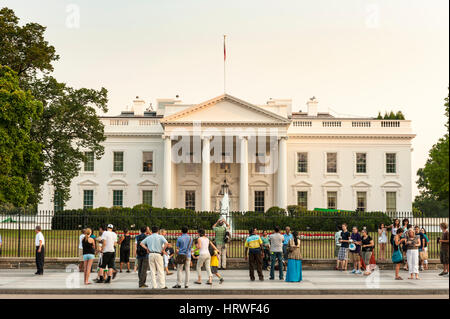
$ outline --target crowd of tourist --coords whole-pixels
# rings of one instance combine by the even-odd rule
[[[399,281],[403,279],[399,274],[402,263],[405,271],[409,272],[409,279],[413,279],[420,280],[419,271],[423,271],[428,269],[428,247],[429,239],[424,228],[411,225],[408,219],[404,219],[400,225],[400,219],[395,219],[392,225],[386,226],[382,223],[378,230],[378,234],[379,260],[384,262],[387,250],[386,246],[388,239],[388,229],[391,229],[391,236],[390,243],[392,246],[392,255],[391,259],[395,266],[395,279]],[[356,225],[352,229],[352,234],[348,230],[345,222],[335,234],[335,256],[337,259],[336,270],[346,271],[348,261],[352,261],[353,267],[352,274],[362,274],[361,268],[365,268],[364,275],[369,275],[374,271],[375,259],[373,255],[375,246],[374,242],[365,228],[360,233]],[[440,260],[443,265],[443,271],[438,275],[443,276],[448,276],[449,252],[449,245],[448,224],[443,222],[439,225],[442,231],[442,238],[437,238],[440,245]]]
[[[167,289],[165,277],[172,274],[169,267],[176,270],[176,284],[173,288],[189,288],[191,267],[197,271],[197,280],[193,283],[212,285],[215,276],[221,285],[226,279],[218,272],[227,268],[227,246],[231,240],[230,225],[223,219],[219,219],[212,227],[214,234],[213,240],[209,239],[204,229],[200,229],[195,237],[188,234],[188,227],[183,227],[174,247],[166,240],[167,232],[157,227],[141,227],[139,235],[135,236],[134,256],[136,256],[134,268],[138,275],[138,287],[147,288],[147,275],[149,272],[152,288]],[[255,228],[250,229],[244,244],[244,257],[248,264],[250,281],[254,281],[256,272],[260,281],[264,280],[264,271],[269,271],[269,280],[275,280],[275,271],[278,270],[278,279],[290,282],[302,282],[302,267],[301,240],[298,232],[286,227],[283,234],[279,227],[275,227],[270,235],[267,231],[260,232]],[[83,229],[79,237],[79,270],[84,273],[84,284],[89,285],[95,257],[99,257],[96,272],[96,283],[110,283],[126,265],[126,272],[131,272],[130,267],[131,242],[132,236],[126,228],[119,237],[116,232],[113,225],[109,224],[106,228],[100,227],[97,238],[90,228]],[[425,229],[410,224],[408,219],[401,220],[395,219],[391,225],[381,224],[378,229],[378,260],[382,261],[386,259],[388,241],[392,247],[391,259],[395,270],[395,280],[404,280],[400,275],[401,267],[410,274],[408,279],[420,280],[419,273],[428,269],[428,245],[430,240]],[[336,270],[347,271],[348,261],[352,263],[351,273],[369,275],[375,270],[375,242],[365,227],[360,231],[355,225],[350,230],[344,222],[334,235],[335,243]],[[440,261],[443,265],[443,271],[438,275],[449,277],[449,237],[448,224],[444,222],[439,225],[443,234],[438,239]],[[45,238],[39,225],[35,227],[36,275],[44,275]],[[120,267],[116,269],[116,250],[120,247]],[[206,271],[206,282],[202,281],[202,268]],[[388,235],[391,231],[390,240]]]

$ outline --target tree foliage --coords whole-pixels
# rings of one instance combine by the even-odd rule
[[[429,156],[424,167],[419,169],[417,172],[418,177],[417,184],[420,191],[420,195],[416,197],[414,205],[425,213],[432,213],[431,210],[438,209],[446,210],[446,213],[448,217],[449,197],[449,132],[448,134],[449,122],[449,98],[448,95],[445,99],[445,116],[447,117],[447,121],[445,125],[447,128],[447,132],[443,137],[439,139],[437,143],[433,145],[429,152]],[[430,202],[436,201],[434,205]]]
[[[18,75],[8,67],[0,65],[0,204],[5,203],[10,203],[16,206],[24,206],[27,202],[29,198],[34,196],[34,190],[29,179],[29,174],[34,170],[39,170],[42,166],[40,159],[41,145],[33,139],[31,134],[33,122],[38,121],[42,113],[42,103],[36,100],[29,91],[25,91],[20,88]]]
[[[4,7],[0,11],[0,63],[8,66],[15,71],[19,77],[21,87],[31,92],[35,98],[42,102],[43,108],[42,116],[31,121],[31,138],[42,146],[40,160],[45,164],[40,168],[35,167],[31,172],[27,172],[34,189],[33,196],[28,196],[28,203],[37,204],[40,199],[40,195],[43,184],[47,181],[51,182],[63,201],[67,201],[70,196],[69,188],[72,179],[78,174],[81,162],[85,159],[84,154],[85,150],[93,151],[97,159],[103,155],[104,147],[100,144],[105,140],[104,133],[104,127],[97,115],[97,110],[107,112],[107,91],[104,87],[98,90],[84,88],[76,89],[58,81],[49,74],[53,71],[53,63],[59,59],[54,47],[45,41],[44,34],[46,28],[36,23],[29,23],[23,26],[19,26],[19,18],[15,16],[14,11]]]

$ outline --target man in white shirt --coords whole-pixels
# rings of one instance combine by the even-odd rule
[[[115,251],[114,247],[117,242],[117,234],[113,232],[113,225],[109,224],[107,227],[107,231],[103,232],[102,237],[102,249],[101,247],[102,255],[102,263],[100,266],[100,275],[101,277],[98,283],[110,283],[113,271],[114,265]],[[106,280],[103,280],[105,275],[102,270],[108,266],[108,273],[107,271],[108,276]]]
[[[85,229],[83,229],[81,230],[81,234],[79,237],[79,272],[83,272],[84,265],[83,256],[83,249],[82,242],[85,236]]]
[[[36,225],[35,229],[36,235],[35,239],[36,253],[36,264],[37,270],[36,275],[43,275],[44,264],[45,248],[45,240],[43,235],[41,231],[41,227]]]

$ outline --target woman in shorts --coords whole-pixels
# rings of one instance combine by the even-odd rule
[[[82,241],[83,258],[84,266],[84,281],[85,285],[86,285],[90,284],[89,279],[89,278],[91,271],[92,264],[95,257],[95,253],[96,249],[95,244],[95,240],[91,237],[92,231],[90,228],[86,228],[85,235]]]

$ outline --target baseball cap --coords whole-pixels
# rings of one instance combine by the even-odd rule
[[[107,228],[109,228],[113,229],[114,228],[112,224],[108,224]]]

